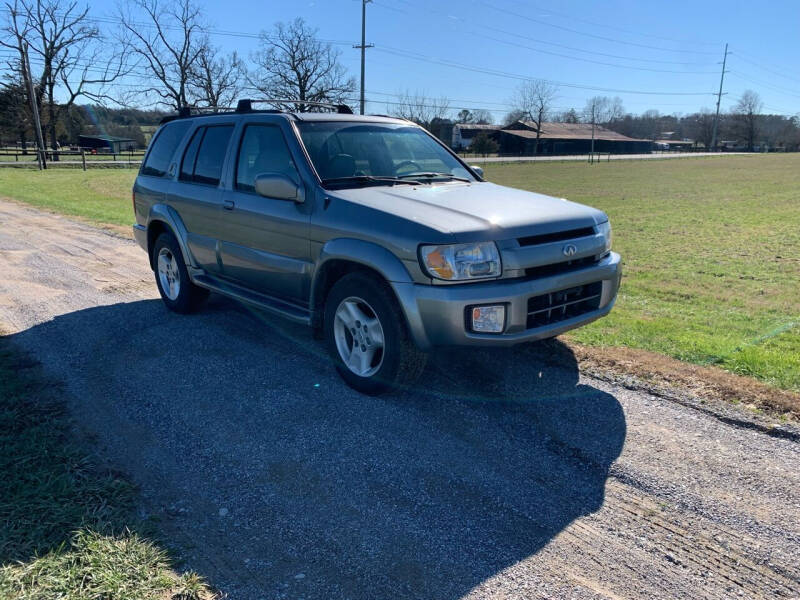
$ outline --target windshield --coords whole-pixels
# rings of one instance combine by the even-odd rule
[[[302,140],[317,171],[324,183],[335,183],[341,185],[368,183],[389,184],[399,179],[416,180],[420,182],[441,181],[459,179],[470,181],[476,180],[463,165],[421,129],[410,125],[383,123],[324,122],[300,122],[298,127]]]

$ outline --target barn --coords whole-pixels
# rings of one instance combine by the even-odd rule
[[[104,135],[80,135],[78,143],[81,148],[89,150],[105,151],[116,154],[125,151],[133,150],[137,149],[137,142],[133,139]]]
[[[631,138],[597,125],[593,126],[589,123],[552,123],[546,122],[541,124],[541,132],[538,143],[538,154],[562,155],[590,153],[592,146],[592,137],[594,137],[594,152],[620,154],[647,153],[652,152],[652,144],[650,140]],[[518,121],[505,127],[498,132],[501,154],[534,155],[536,146],[537,132],[536,123],[531,121]]]

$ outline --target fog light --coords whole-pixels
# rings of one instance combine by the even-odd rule
[[[472,308],[471,328],[474,332],[493,333],[499,333],[503,331],[505,322],[505,305],[497,305],[495,306],[477,306]]]

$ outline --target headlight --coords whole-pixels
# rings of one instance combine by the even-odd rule
[[[605,251],[609,251],[612,246],[612,229],[609,221],[606,221],[596,226],[596,231],[604,236],[605,242]]]
[[[420,247],[420,257],[423,268],[427,271],[430,276],[438,279],[454,281],[499,277],[502,271],[499,253],[495,242],[483,242],[479,243],[444,245],[429,245]]]

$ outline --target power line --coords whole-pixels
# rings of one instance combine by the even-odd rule
[[[502,34],[538,43],[592,55],[646,63],[659,64],[690,65],[706,65],[710,63],[702,63],[642,58],[601,52],[594,49],[586,49],[548,40],[544,40],[494,27],[480,23],[481,28]],[[450,15],[442,11],[426,6],[425,11],[437,14],[466,23],[466,19],[459,16]],[[380,6],[415,17],[411,12],[381,3],[375,2],[376,6]],[[420,7],[407,0],[399,0],[400,2],[413,7]],[[471,30],[469,34],[486,37],[484,34]],[[552,54],[553,53],[533,48],[528,49]],[[505,44],[503,40],[495,40]],[[565,56],[557,53],[556,56]],[[567,58],[576,58],[567,56]]]
[[[743,56],[740,51],[731,51],[731,54],[742,60],[765,71],[777,76],[796,82],[800,83],[800,79],[787,75],[783,72],[769,68],[760,63],[750,59],[746,58],[747,54]]]
[[[639,31],[625,29],[580,18],[572,14],[561,13],[552,9],[551,7],[543,8],[538,6],[528,4],[532,8],[544,11],[562,17],[571,21],[579,22],[591,25],[596,27],[600,27],[642,37],[656,39],[678,43],[691,43],[701,45],[717,45],[716,42],[682,39],[666,37]]]
[[[737,71],[731,70],[730,72],[734,75],[749,82],[757,84],[782,93],[788,95],[800,98],[800,90],[796,90],[765,82],[755,78],[750,77]]]
[[[495,6],[487,2],[481,2],[482,5],[493,10],[504,13],[545,26],[592,38],[614,43],[636,47],[644,48],[661,51],[694,54],[700,54],[713,55],[713,52],[681,49],[667,48],[625,41],[589,33],[550,23],[513,11]]]
[[[414,59],[419,61],[443,65],[449,67],[523,81],[527,81],[538,78],[532,76],[519,74],[493,69],[477,67],[444,59],[440,59],[387,46],[377,45],[374,50],[381,52]],[[542,81],[563,87],[601,92],[664,96],[709,96],[711,92],[668,92],[622,89],[601,87],[542,79]]]

